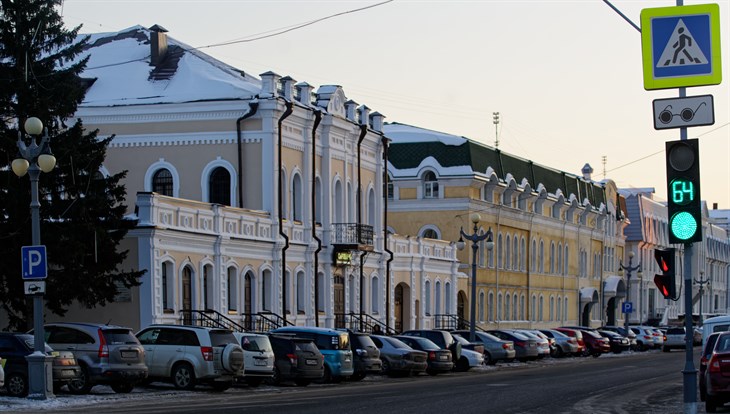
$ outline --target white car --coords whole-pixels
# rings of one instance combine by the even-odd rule
[[[4,361],[1,357],[0,360],[0,388],[4,387],[4,382],[5,378],[4,371],[5,359]]]
[[[256,387],[265,379],[272,378],[274,374],[274,366],[275,356],[268,336],[260,334],[237,332],[233,332],[233,334],[239,342],[244,352],[244,371],[242,380],[250,386]]]
[[[474,367],[478,367],[484,364],[484,356],[482,353],[467,349],[462,348],[461,353],[461,357],[455,369],[458,371],[467,371]]]

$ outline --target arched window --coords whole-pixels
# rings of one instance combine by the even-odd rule
[[[504,318],[505,320],[509,320],[511,315],[510,312],[510,299],[511,297],[509,293],[507,293],[504,298],[505,303],[504,304]]]
[[[434,239],[438,239],[440,238],[436,230],[432,229],[433,228],[428,228],[423,231],[421,235],[422,238]]]
[[[524,272],[526,269],[526,262],[527,258],[526,253],[526,241],[524,237],[520,239],[520,270]]]
[[[519,265],[518,243],[518,238],[516,234],[513,239],[513,254],[512,263],[513,261],[512,268],[513,270],[518,271],[520,270]]]
[[[373,277],[371,281],[371,314],[379,314],[379,300],[380,294],[379,281],[379,277]]]
[[[227,296],[228,308],[229,312],[234,312],[238,310],[238,291],[237,270],[233,267],[229,267],[227,271]]]
[[[566,321],[568,320],[568,298],[566,297],[564,297],[563,302],[563,320]]]
[[[298,271],[296,279],[297,305],[297,314],[305,314],[306,306],[306,290],[305,273],[302,271]]]
[[[426,280],[424,286],[425,305],[424,307],[425,315],[430,316],[431,314],[431,286],[430,281]]]
[[[488,304],[487,302],[488,310],[488,319],[489,321],[493,321],[495,320],[494,315],[495,315],[494,308],[494,296],[493,292],[490,292],[488,296]]]
[[[334,194],[333,198],[334,206],[334,217],[335,223],[344,223],[345,218],[344,203],[344,196],[341,181],[337,180],[334,185]]]
[[[512,262],[511,255],[511,238],[509,234],[506,236],[505,255],[505,268],[510,270],[511,266],[511,260]]]
[[[281,211],[279,211],[279,214],[282,219],[288,218],[288,188],[287,177],[286,172],[282,169],[279,176],[281,189],[280,194],[281,194],[280,207]]]
[[[163,168],[156,171],[153,176],[152,183],[152,191],[162,195],[169,196],[173,196],[173,177],[169,170],[165,168]]]
[[[216,204],[227,205],[231,205],[231,179],[229,171],[223,167],[217,167],[210,173],[208,186],[209,188],[209,198],[208,202]]]
[[[540,240],[538,256],[539,255],[538,261],[539,265],[539,273],[544,273],[544,241]]]
[[[502,315],[503,297],[501,292],[497,294],[497,301],[496,318],[497,322],[502,320]]]
[[[520,296],[520,320],[526,320],[525,317],[525,305],[526,307],[525,299],[525,295],[521,295],[523,296]]]
[[[538,314],[539,318],[537,319],[541,322],[544,321],[544,314],[543,316],[544,308],[544,298],[542,295],[539,297]]]
[[[445,304],[444,313],[447,314],[451,314],[452,312],[452,302],[451,297],[452,299],[451,283],[447,282],[445,284]]]
[[[434,172],[430,171],[426,171],[423,176],[423,198],[439,198],[439,186],[437,178]]]
[[[562,299],[563,298],[559,297],[557,299],[557,305],[556,314],[557,320],[558,322],[562,322]]]
[[[273,279],[271,270],[263,270],[262,276],[261,291],[262,306],[262,310],[269,311],[273,311],[273,302],[272,298],[273,292]]]
[[[434,313],[437,314],[441,314],[443,313],[441,309],[441,282],[436,280],[435,285],[434,298],[435,298],[434,302],[435,306]]]
[[[536,267],[537,259],[536,261],[537,253],[537,244],[535,239],[532,240],[532,245],[530,257],[530,269],[531,273],[536,271]]]
[[[388,200],[390,200],[394,199],[394,187],[390,173],[388,173],[387,176],[387,180],[385,183],[385,191],[384,191]]]
[[[554,321],[555,317],[555,299],[552,295],[549,300],[549,321]]]
[[[563,274],[568,276],[569,272],[569,249],[567,244],[565,245],[564,254],[564,259],[563,263],[564,269]]]
[[[367,207],[368,221],[367,223],[372,226],[376,226],[376,198],[374,189],[371,188],[368,192],[368,202]]]
[[[557,258],[557,267],[556,269],[558,274],[563,274],[563,268],[562,264],[563,262],[562,258],[563,254],[563,250],[562,243],[558,243]]]
[[[321,181],[318,176],[315,180],[315,219],[316,223],[321,224],[322,222],[322,208],[323,210],[322,202],[323,204],[322,194]]]
[[[518,301],[518,296],[516,292],[513,296],[512,316],[512,320],[518,320],[518,308],[519,310]]]
[[[554,242],[551,242],[550,247],[550,265],[549,263],[550,274],[554,274],[555,272],[555,246]]]
[[[531,320],[533,321],[537,321],[537,298],[534,294],[531,299]]]
[[[478,309],[479,319],[480,321],[484,321],[485,312],[484,305],[484,292],[480,290],[479,296]]]
[[[203,268],[203,308],[206,310],[210,309],[214,302],[213,295],[214,290],[213,269],[212,265],[205,265]]]
[[[174,292],[174,278],[172,277],[173,273],[173,263],[168,261],[162,263],[161,270],[161,279],[162,301],[163,311],[172,311],[174,306],[173,303],[175,297]]]
[[[292,220],[301,222],[303,219],[303,198],[304,196],[301,176],[296,172],[293,177],[292,184],[291,194],[292,200]]]

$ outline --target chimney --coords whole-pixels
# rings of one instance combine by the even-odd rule
[[[369,126],[369,121],[370,107],[369,109],[366,105],[362,105],[358,107],[359,117],[359,124],[362,125]]]
[[[373,130],[377,132],[382,132],[384,116],[378,112],[375,112],[370,115],[372,127]]]
[[[150,32],[150,41],[151,53],[150,66],[158,66],[164,59],[167,52],[168,45],[167,42],[167,30],[156,24],[149,28]]]
[[[356,120],[356,116],[355,114],[356,108],[358,104],[353,100],[348,100],[345,104],[346,119],[351,120],[349,121],[355,122]]]
[[[717,210],[718,208],[718,204],[719,203],[715,202],[713,204],[713,210]]]
[[[582,169],[582,172],[584,180],[589,181],[591,181],[591,175],[593,171],[593,168],[589,165],[591,164],[586,163]]]
[[[274,97],[278,96],[277,85],[281,77],[277,74],[271,71],[268,71],[264,73],[259,75],[262,80],[261,92],[260,96],[263,98]]]
[[[295,85],[296,89],[297,89],[298,101],[303,104],[308,106],[312,104],[312,96],[313,86],[305,82],[300,82]]]
[[[293,101],[294,93],[293,94],[294,89],[293,87],[296,82],[294,79],[289,76],[282,77],[280,80],[284,97],[287,101]]]

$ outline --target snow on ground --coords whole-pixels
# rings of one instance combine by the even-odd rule
[[[0,391],[0,412],[33,412],[47,410],[55,410],[98,405],[108,405],[118,401],[123,401],[153,399],[158,401],[165,398],[177,398],[185,394],[192,394],[199,391],[182,391],[174,389],[171,384],[155,383],[149,387],[136,387],[130,394],[117,394],[108,386],[95,386],[89,395],[71,395],[63,391],[54,397],[46,400],[33,400],[26,398],[16,398],[8,396],[5,390]],[[500,362],[496,365],[482,366],[473,368],[466,374],[477,375],[498,370],[528,368],[532,366],[539,366],[561,364],[573,364],[594,359],[576,357],[574,358],[545,358],[537,361],[504,363]],[[256,388],[249,388],[242,385],[232,392],[251,392],[272,393],[281,392],[281,387],[263,385]],[[599,358],[626,358],[637,354],[633,352],[626,352],[619,354],[604,354]],[[388,377],[377,375],[367,377],[361,381],[367,383],[386,381]],[[312,386],[334,386],[313,384]],[[463,375],[461,372],[450,375]]]

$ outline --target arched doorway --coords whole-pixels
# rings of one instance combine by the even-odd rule
[[[343,276],[339,275],[335,275],[334,278],[333,290],[334,298],[334,306],[335,328],[346,328],[345,317],[345,280]]]
[[[410,328],[410,321],[411,317],[410,310],[410,287],[405,283],[400,283],[395,287],[394,298],[394,305],[395,327],[396,331],[401,332]]]
[[[244,277],[244,307],[243,311],[244,315],[244,326],[249,330],[253,330],[252,305],[252,277],[251,272],[247,272]]]
[[[192,310],[192,269],[188,266],[184,266],[182,274],[182,309],[188,311]],[[188,325],[192,324],[192,312],[186,312],[182,315],[184,315],[183,323]]]
[[[457,314],[459,329],[465,329],[466,327],[464,323],[465,319],[465,310],[467,306],[467,297],[464,291],[459,291],[457,297]]]
[[[609,326],[616,326],[616,316],[617,302],[615,297],[613,297],[608,300],[606,308],[607,324]]]
[[[591,327],[590,326],[590,314],[593,306],[593,302],[588,302],[590,303],[585,304],[583,308],[581,319],[581,326]]]

